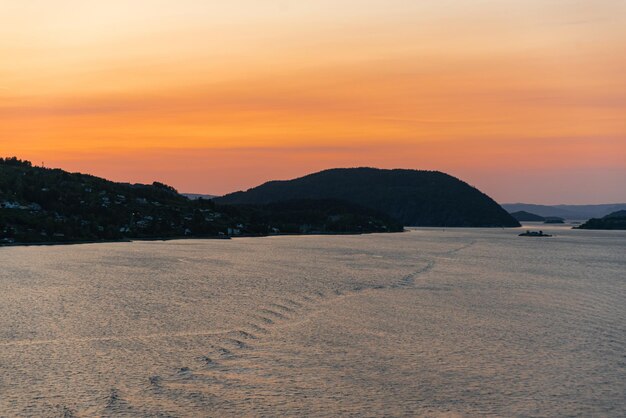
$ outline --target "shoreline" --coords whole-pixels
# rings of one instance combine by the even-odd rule
[[[384,234],[406,233],[409,230],[405,229],[403,231],[383,232],[328,232],[296,233],[258,234],[246,234],[226,236],[217,236],[213,235],[207,236],[185,236],[163,237],[131,238],[125,238],[105,240],[88,240],[56,241],[0,243],[0,248],[5,247],[42,246],[56,246],[69,245],[92,244],[117,243],[145,242],[156,241],[189,240],[228,240],[240,238],[258,238],[284,236],[321,236],[326,235],[330,236],[361,235],[367,235],[379,233]]]
[[[513,229],[523,228],[523,226],[517,227],[436,227],[405,226],[402,231],[372,232],[326,232],[320,231],[308,233],[286,233],[264,234],[253,234],[229,235],[218,236],[214,235],[204,236],[187,236],[155,237],[129,238],[94,240],[49,241],[39,242],[26,242],[0,243],[0,248],[7,247],[42,246],[54,246],[69,245],[92,244],[141,242],[183,240],[228,240],[240,238],[258,238],[288,236],[347,236],[351,235],[356,236],[360,235],[405,233],[411,231],[408,228],[459,229],[463,229],[467,228],[474,229],[480,229],[484,228],[491,229]],[[582,229],[580,228],[571,228],[574,229]]]

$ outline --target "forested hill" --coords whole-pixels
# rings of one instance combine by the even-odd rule
[[[129,238],[216,237],[234,235],[264,235],[272,233],[337,233],[386,232],[402,230],[400,225],[371,210],[335,201],[315,202],[294,202],[269,208],[262,205],[243,207],[231,207],[217,204],[207,199],[190,200],[169,186],[156,182],[151,185],[117,183],[93,176],[32,166],[30,162],[12,158],[0,159],[0,244],[17,243],[115,240]]]
[[[490,197],[464,182],[445,173],[434,171],[400,170],[386,170],[370,168],[348,168],[327,170],[296,179],[285,181],[272,181],[244,192],[236,192],[214,200],[226,204],[264,204],[292,199],[340,199],[377,210],[408,226],[488,227],[517,227],[520,223],[503,209]]]
[[[626,210],[620,210],[607,215],[602,218],[594,218],[590,219],[583,224],[578,227],[580,229],[595,229],[618,230],[626,230]]]

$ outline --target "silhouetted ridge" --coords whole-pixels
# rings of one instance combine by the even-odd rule
[[[516,212],[511,213],[512,218],[513,217],[520,222],[526,222],[530,221],[535,222],[542,222],[546,220],[547,219],[543,217],[526,211],[518,211]]]
[[[609,214],[604,217],[604,219],[619,218],[626,218],[626,210],[620,210]]]
[[[558,217],[571,220],[583,220],[593,218],[601,218],[613,212],[621,210],[626,210],[626,203],[597,204],[589,205],[567,205],[563,204],[557,205],[544,205],[521,203],[504,203],[500,205],[510,213],[521,211],[529,212],[544,217]]]
[[[244,192],[236,192],[214,200],[219,203],[230,204],[265,204],[296,199],[335,199],[344,200],[382,212],[405,225],[414,226],[483,227],[516,227],[520,224],[488,196],[458,179],[442,172],[398,169],[388,170],[369,168],[346,168],[326,170],[289,181],[272,181]]]
[[[615,212],[614,212],[607,215],[602,218],[594,218],[590,219],[586,222],[577,228],[584,229],[591,229],[614,230],[626,230],[626,210],[620,210]]]

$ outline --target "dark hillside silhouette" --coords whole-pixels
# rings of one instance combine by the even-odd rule
[[[614,230],[626,230],[626,210],[620,210],[607,215],[602,218],[594,218],[590,219],[586,222],[578,227],[580,229],[591,229]]]
[[[397,170],[386,170],[371,168],[348,168],[346,169],[331,169],[288,181],[272,181],[244,192],[238,192],[214,199],[217,203],[230,204],[266,204],[295,199],[334,199],[343,200],[382,212],[399,222],[408,226],[486,227],[518,227],[519,223],[487,195],[457,178],[438,171]]]

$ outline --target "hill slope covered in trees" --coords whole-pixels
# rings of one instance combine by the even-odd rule
[[[590,219],[586,222],[578,227],[580,229],[592,229],[615,230],[626,230],[626,210],[620,210],[607,215],[602,218],[594,218]]]
[[[447,174],[435,171],[399,170],[386,170],[370,168],[352,168],[350,169],[331,169],[292,180],[284,181],[272,181],[244,192],[238,192],[214,199],[217,203],[230,204],[263,204],[274,203],[292,199],[336,199],[343,200],[379,211],[408,226],[486,227],[516,227],[520,224],[488,196],[458,179]]]
[[[156,182],[151,185],[119,183],[88,175],[32,166],[30,162],[9,158],[0,158],[0,244],[115,240],[135,238],[220,237],[235,235],[264,235],[274,233],[356,233],[401,231],[402,226],[375,211],[343,202],[330,201],[316,202],[288,202],[273,206],[255,205],[243,207],[229,207],[204,199],[191,200],[180,194],[172,187]]]

